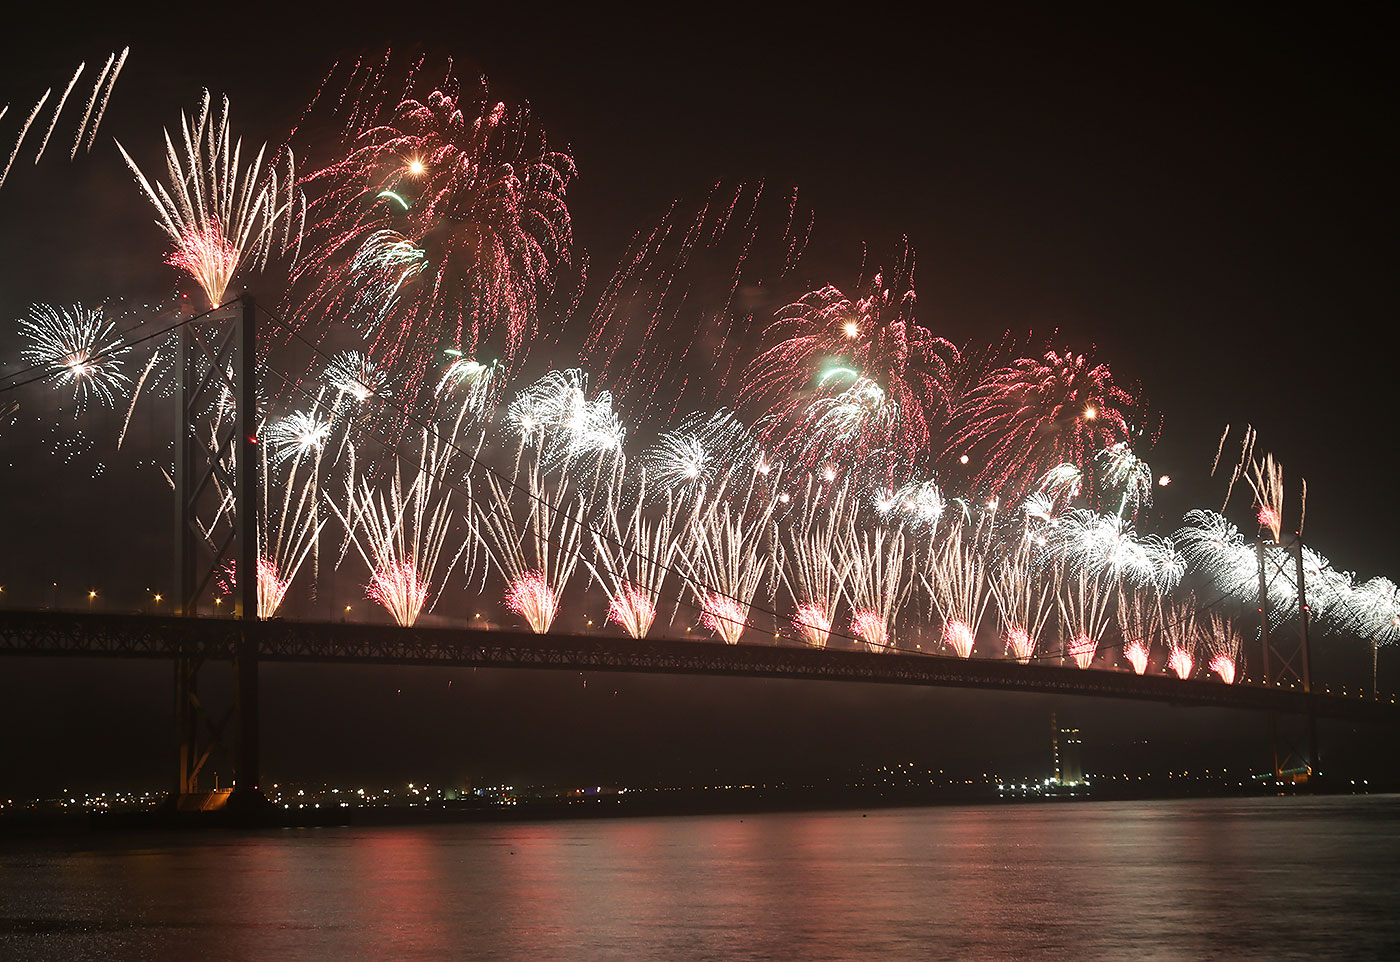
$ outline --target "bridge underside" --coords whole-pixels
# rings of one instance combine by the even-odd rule
[[[1296,713],[1364,721],[1400,721],[1400,707],[1367,699],[1214,681],[1044,665],[1022,665],[1010,660],[895,653],[875,653],[774,645],[727,645],[710,642],[528,633],[509,631],[279,621],[245,624],[233,619],[11,611],[0,613],[0,654],[53,657],[80,656],[169,659],[196,654],[205,660],[233,661],[241,627],[256,632],[259,661],[609,671],[888,683],[1122,698],[1186,705]]]

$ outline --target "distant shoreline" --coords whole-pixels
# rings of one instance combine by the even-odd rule
[[[106,813],[22,811],[0,815],[0,838],[97,835],[126,832],[276,828],[377,827],[444,824],[497,824],[539,821],[709,815],[734,815],[791,812],[883,810],[901,808],[1059,804],[1104,801],[1146,801],[1212,798],[1391,794],[1400,791],[1400,785],[1331,786],[1324,783],[1253,790],[1122,791],[1111,788],[1038,795],[989,795],[984,791],[934,797],[915,792],[837,791],[773,788],[716,792],[657,793],[648,792],[592,798],[531,802],[507,806],[487,803],[434,803],[416,806],[396,805],[286,809],[269,804],[249,812],[177,812],[166,809]]]

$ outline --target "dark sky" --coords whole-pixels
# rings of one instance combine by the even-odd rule
[[[867,243],[876,262],[906,234],[915,252],[922,322],[959,343],[1058,329],[1059,344],[1096,345],[1122,381],[1138,381],[1166,424],[1152,466],[1179,479],[1158,505],[1169,526],[1189,506],[1219,507],[1220,487],[1204,477],[1223,425],[1253,423],[1293,478],[1309,479],[1308,539],[1340,566],[1365,576],[1400,573],[1394,491],[1396,186],[1395,67],[1381,6],[1309,15],[1172,8],[1105,15],[960,6],[914,19],[856,5],[837,18],[801,13],[784,18],[705,6],[671,22],[655,7],[637,14],[388,6],[318,12],[225,5],[89,20],[12,21],[0,38],[0,98],[22,111],[45,86],[64,82],[76,63],[129,43],[133,49],[93,156],[71,166],[56,156],[16,173],[0,192],[0,310],[15,319],[30,301],[160,296],[170,287],[158,236],[109,139],[152,154],[157,133],[206,86],[232,97],[235,123],[273,139],[298,113],[333,60],[391,47],[456,57],[461,75],[484,71],[501,97],[528,101],[554,143],[569,145],[581,172],[569,195],[578,242],[590,252],[593,282],[604,280],[632,232],[653,222],[675,197],[693,197],[718,180],[798,187],[817,224],[803,274],[816,284],[852,281]],[[772,730],[755,751],[820,758],[793,719],[832,715],[880,740],[830,739],[833,767],[881,750],[954,751],[917,718],[972,718],[1003,758],[1038,750],[1045,706],[999,696],[818,690],[793,694],[756,684],[598,677],[589,687],[619,688],[619,716],[710,757],[686,735],[718,720],[717,732]],[[22,579],[54,564],[67,592],[99,577],[132,540],[108,514],[120,502],[158,539],[168,513],[147,469],[144,494],[122,488],[120,460],[102,455],[109,425],[94,424],[93,449],[73,463],[0,434],[0,485],[13,538],[0,580]],[[88,750],[25,720],[41,704],[58,704],[77,721],[131,715],[132,731],[159,732],[158,677],[127,666],[4,666],[4,730],[32,732],[32,761]],[[502,679],[467,716],[439,707],[461,730],[447,735],[431,710],[386,726],[403,740],[368,744],[359,761],[336,755],[334,773],[371,775],[440,764],[448,743],[503,739],[551,701],[541,680]],[[346,712],[393,717],[402,685],[446,686],[445,673],[297,675],[311,691],[312,718]],[[618,769],[665,749],[607,722],[583,756]],[[319,723],[289,724],[288,767],[309,764]],[[270,718],[291,717],[302,696],[269,684]],[[1135,708],[1144,725],[1175,731],[1181,717]],[[5,364],[17,362],[12,323],[0,328]],[[132,557],[159,579],[164,559]],[[520,752],[551,757],[525,734]],[[58,484],[62,499],[38,496]]]

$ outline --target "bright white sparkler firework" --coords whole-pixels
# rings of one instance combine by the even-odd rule
[[[109,408],[123,389],[132,382],[123,372],[120,357],[128,351],[119,335],[114,333],[114,323],[104,319],[102,309],[85,309],[80,304],[68,309],[35,303],[31,306],[29,316],[19,322],[19,330],[29,343],[21,352],[25,360],[35,365],[51,369],[57,377],[57,386],[71,385],[80,411],[91,397]]]
[[[241,158],[241,140],[234,140],[229,130],[227,98],[218,114],[212,113],[210,94],[206,91],[194,120],[182,112],[178,147],[166,130],[165,139],[169,186],[149,181],[119,142],[118,148],[141,188],[158,213],[157,223],[176,244],[168,263],[189,273],[203,289],[211,307],[222,304],[227,288],[241,267],[261,270],[273,256],[296,252],[305,215],[305,199],[297,187],[291,151],[284,151],[265,168],[263,164],[265,148],[260,148],[255,159],[244,169]]]
[[[338,352],[330,359],[325,374],[326,382],[342,397],[349,397],[358,402],[363,402],[374,396],[389,396],[388,377],[365,353],[351,350]]]
[[[1067,656],[1081,669],[1087,669],[1096,657],[1099,645],[1112,613],[1114,584],[1100,573],[1082,570],[1062,576],[1057,594],[1062,636]]]
[[[1067,504],[1077,499],[1082,490],[1083,472],[1076,464],[1062,463],[1048,470],[1040,481],[1040,490],[1054,503],[1062,501]]]
[[[471,415],[474,420],[481,421],[488,417],[496,403],[499,388],[497,362],[486,364],[463,357],[460,351],[451,349],[446,352],[452,359],[437,386],[438,396],[452,396],[460,399],[463,412]]]
[[[834,395],[819,397],[811,402],[802,414],[798,428],[793,432],[783,450],[790,451],[799,462],[806,463],[834,458],[894,442],[900,423],[900,406],[873,380],[856,374],[850,385]]]
[[[1103,515],[1075,508],[1062,516],[1051,526],[1051,545],[1073,568],[1104,576],[1108,580],[1122,581],[1137,587],[1152,587],[1160,591],[1172,590],[1186,571],[1185,561],[1170,540],[1151,535],[1141,537],[1136,534],[1130,521],[1117,514]]]
[[[842,573],[842,588],[852,611],[851,630],[873,652],[891,651],[895,646],[891,633],[893,622],[905,605],[913,586],[912,566],[906,555],[906,538],[902,532],[878,527],[873,530],[857,530],[853,518],[849,520],[834,543],[835,561]]]
[[[991,569],[989,587],[997,605],[1001,631],[1009,654],[1018,661],[1026,664],[1032,657],[1053,607],[1055,594],[1054,587],[1041,571],[1033,535],[1027,530]]]
[[[492,563],[508,585],[507,603],[525,618],[532,631],[542,634],[550,630],[566,587],[580,561],[580,539],[584,526],[583,505],[575,493],[569,475],[561,473],[547,484],[538,458],[528,467],[524,485],[504,483],[493,474],[486,477],[488,498],[475,501],[479,528]]]
[[[265,432],[266,443],[273,449],[276,463],[281,463],[291,458],[312,454],[318,455],[329,438],[333,422],[321,418],[313,411],[293,412],[272,423]]]
[[[674,515],[668,495],[664,509],[649,517],[644,511],[647,481],[644,474],[637,495],[630,509],[614,504],[611,498],[604,512],[604,531],[591,531],[598,566],[585,557],[584,562],[608,595],[610,603],[608,617],[634,638],[644,638],[654,621],[664,582],[678,545],[672,533]]]
[[[772,474],[775,466],[761,451],[748,428],[729,411],[723,409],[713,414],[696,412],[688,416],[674,429],[666,432],[642,455],[642,463],[651,482],[653,498],[669,492],[678,505],[687,506],[697,503],[706,491],[712,490],[731,477],[742,485],[743,473],[755,471],[764,476]]]
[[[611,393],[599,392],[590,400],[588,396],[588,376],[578,368],[561,371],[552,371],[521,391],[508,407],[505,422],[519,434],[522,446],[539,446],[542,464],[549,470],[566,467],[576,462],[587,460],[600,466],[609,459],[615,464],[621,459],[625,428],[613,408]]]
[[[280,607],[291,584],[307,557],[315,552],[320,533],[327,519],[321,516],[319,486],[320,444],[296,445],[285,457],[274,451],[274,464],[269,464],[269,448],[274,446],[266,443],[259,445],[264,483],[260,486],[263,502],[259,520],[258,605],[260,618],[272,618]],[[280,502],[272,499],[273,491],[282,491]],[[279,465],[285,470],[285,476],[279,476],[275,469]]]
[[[385,608],[400,626],[411,627],[425,609],[431,608],[435,574],[453,516],[446,496],[439,493],[440,477],[447,459],[441,440],[424,429],[418,474],[406,489],[401,481],[401,466],[397,459],[387,494],[374,491],[368,479],[357,479],[352,463],[347,476],[346,507],[344,511],[329,502],[372,575],[367,595]],[[476,540],[469,534],[457,556]],[[448,572],[456,565],[456,557],[446,568]]]
[[[1118,442],[1096,453],[1095,463],[1098,470],[1100,483],[1110,492],[1121,496],[1120,514],[1130,506],[1129,515],[1151,507],[1154,481],[1150,466],[1136,455],[1126,442]]]
[[[848,485],[843,484],[830,491],[809,478],[805,494],[795,518],[781,530],[779,537],[779,576],[788,590],[796,609],[793,622],[803,640],[816,647],[826,647],[843,587],[843,571],[836,559],[837,534],[849,523]]]

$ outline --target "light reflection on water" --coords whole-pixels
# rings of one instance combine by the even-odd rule
[[[221,834],[141,835],[0,843],[0,959],[283,960],[433,959],[884,960],[893,958],[1127,960],[1152,959],[1400,959],[1400,797],[1058,804],[667,818]]]

